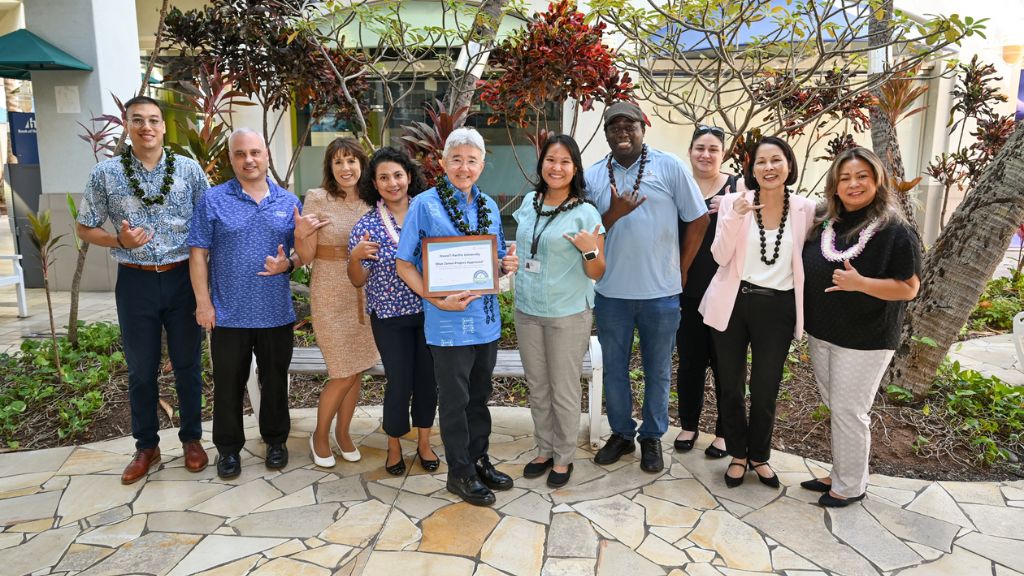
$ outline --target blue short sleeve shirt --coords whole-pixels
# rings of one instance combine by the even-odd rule
[[[626,216],[616,221],[607,233],[605,242],[606,268],[604,275],[596,284],[596,291],[604,297],[627,299],[652,299],[676,295],[681,292],[680,258],[678,238],[678,221],[691,222],[706,213],[707,208],[688,167],[675,155],[648,148],[648,156],[638,194],[648,197],[646,201]],[[602,215],[609,209],[611,191],[606,158],[585,170],[588,198],[592,200]],[[639,171],[640,160],[625,169],[613,159],[611,163],[617,189],[620,193],[632,190]]]
[[[174,171],[172,185],[162,204],[145,205],[141,199],[137,198],[125,174],[120,155],[103,161],[93,168],[80,202],[77,222],[87,227],[98,228],[108,221],[118,230],[125,219],[132,228],[141,227],[152,235],[149,242],[134,249],[112,248],[110,254],[117,262],[145,265],[161,265],[182,261],[189,257],[188,235],[194,209],[209,186],[205,173],[195,160],[174,154]],[[148,170],[133,154],[130,158],[140,189],[146,199],[159,195],[167,171],[167,156],[165,152],[153,170]]]
[[[486,295],[471,302],[465,311],[458,312],[444,311],[423,300],[426,340],[428,344],[440,346],[455,346],[485,344],[496,340],[500,337],[501,321],[496,295]],[[414,264],[422,273],[421,242],[422,238],[454,236],[462,235],[453,224],[435,189],[431,188],[413,198],[403,226],[396,257]],[[484,201],[490,212],[491,224],[487,233],[497,236],[498,258],[504,258],[506,251],[504,236],[497,204],[493,199],[484,195]],[[476,198],[483,193],[474,185],[471,195],[473,199],[468,203],[464,194],[456,192],[455,196],[471,230],[477,227],[477,217]]]
[[[289,275],[284,273],[270,276],[258,276],[264,269],[265,257],[277,255],[279,244],[288,255],[294,244],[294,209],[302,205],[297,197],[268,179],[269,194],[258,204],[244,192],[236,178],[208,190],[196,208],[187,245],[209,250],[209,274],[212,302],[215,309],[217,326],[233,328],[271,328],[293,323],[296,319],[292,303]]]

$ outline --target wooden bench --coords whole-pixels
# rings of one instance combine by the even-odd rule
[[[582,379],[588,382],[589,390],[590,441],[594,448],[598,446],[601,433],[601,411],[603,388],[603,360],[601,348],[596,336],[591,336],[589,348],[584,357],[582,373]],[[291,374],[327,374],[327,368],[320,349],[316,347],[309,348],[295,348],[289,370],[289,379]],[[526,378],[518,350],[499,350],[493,376]],[[250,400],[254,413],[258,417],[260,401],[260,394],[255,359],[252,360],[250,371],[250,375],[247,385]],[[384,375],[383,366],[379,363],[365,373],[380,376]]]
[[[16,293],[18,305],[18,317],[28,317],[27,299],[25,289],[25,284],[23,270],[20,262],[22,255],[0,255],[0,260],[10,260],[13,265],[13,274],[0,275],[0,286],[14,285],[16,288]]]

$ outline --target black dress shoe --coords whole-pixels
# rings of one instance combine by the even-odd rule
[[[557,472],[552,469],[548,475],[547,482],[546,482],[549,487],[555,488],[559,488],[567,484],[573,471],[573,464],[570,462],[566,472],[562,473]]]
[[[673,444],[676,451],[681,452],[686,452],[692,450],[696,441],[699,436],[699,430],[688,440],[684,440],[676,439]]]
[[[230,479],[240,476],[241,468],[239,453],[231,454],[219,455],[217,462],[217,476],[223,479]]]
[[[482,483],[480,479],[475,476],[461,478],[449,473],[446,485],[448,491],[458,496],[468,503],[479,506],[486,506],[493,505],[495,501],[495,496],[493,492]]]
[[[553,458],[548,458],[547,460],[540,462],[531,462],[525,465],[523,472],[523,477],[528,478],[535,478],[541,476],[549,468],[553,466]]]
[[[512,488],[514,483],[512,478],[508,475],[497,470],[489,461],[486,455],[478,459],[475,463],[476,472],[480,479],[486,486],[492,490],[507,490]]]
[[[758,473],[757,476],[760,482],[765,485],[775,488],[780,488],[780,482],[778,477],[770,467],[769,462],[762,462],[754,465],[752,461],[749,463],[750,469],[756,472],[758,468],[766,467],[773,472],[773,476],[767,477],[763,476]]]
[[[831,484],[822,482],[819,478],[814,478],[814,479],[801,482],[800,486],[805,489],[812,491],[826,493],[831,489]]]
[[[281,469],[288,465],[288,453],[287,448],[284,443],[278,443],[274,444],[269,444],[266,451],[265,467],[269,469]]]
[[[617,434],[612,434],[606,443],[597,453],[594,458],[595,463],[601,465],[607,465],[617,462],[621,456],[635,451],[635,445],[634,441]]]
[[[660,439],[656,438],[645,438],[640,440],[641,456],[641,461],[640,466],[642,470],[653,473],[662,471],[664,468]]]
[[[704,451],[705,455],[710,458],[717,459],[723,458],[729,454],[726,450],[717,447],[711,444]]]
[[[845,507],[864,498],[866,494],[864,493],[857,496],[846,498],[839,498],[833,497],[830,493],[826,492],[818,500],[819,505],[826,507]]]
[[[724,478],[727,487],[732,488],[740,486],[744,481],[747,464],[744,462],[733,462],[728,465]],[[729,476],[728,471],[734,467],[743,468],[744,474],[738,477]]]

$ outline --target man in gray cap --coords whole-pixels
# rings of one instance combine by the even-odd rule
[[[642,470],[656,473],[664,468],[660,442],[668,427],[668,400],[671,381],[671,357],[680,316],[678,297],[686,280],[686,272],[701,243],[709,221],[705,204],[688,167],[676,156],[644,145],[646,118],[638,106],[629,102],[618,102],[604,111],[604,132],[611,151],[608,156],[587,169],[585,175],[588,198],[599,208],[606,231],[606,272],[596,285],[595,317],[604,357],[606,407],[612,435],[594,459],[597,464],[610,464],[635,450],[634,437],[639,436]],[[632,415],[632,400],[629,370],[634,330],[638,330],[644,375],[642,422],[638,430]],[[678,220],[689,221],[680,251]]]

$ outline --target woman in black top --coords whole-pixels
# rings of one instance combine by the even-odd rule
[[[842,152],[832,165],[826,181],[825,200],[818,217],[814,235],[804,246],[806,331],[816,380],[826,406],[830,407],[833,468],[828,478],[808,480],[800,484],[806,489],[823,492],[818,504],[828,507],[842,507],[863,498],[868,480],[868,460],[870,448],[870,411],[875,395],[898,342],[905,302],[915,297],[919,288],[920,258],[917,238],[897,207],[891,183],[879,158],[871,151],[859,147]]]
[[[725,155],[725,132],[721,128],[698,124],[691,140],[689,155],[694,177],[709,209],[710,221],[702,243],[688,271],[680,298],[681,317],[676,340],[678,357],[677,384],[678,407],[681,431],[674,442],[675,449],[682,452],[691,450],[699,434],[698,427],[703,406],[707,368],[711,368],[717,398],[719,394],[717,371],[710,329],[697,309],[718,267],[711,253],[711,245],[715,235],[718,204],[724,194],[745,189],[740,178],[720,172]],[[727,456],[719,412],[715,428],[715,438],[705,451],[707,457],[720,458]],[[687,222],[679,221],[679,239],[684,239]]]

